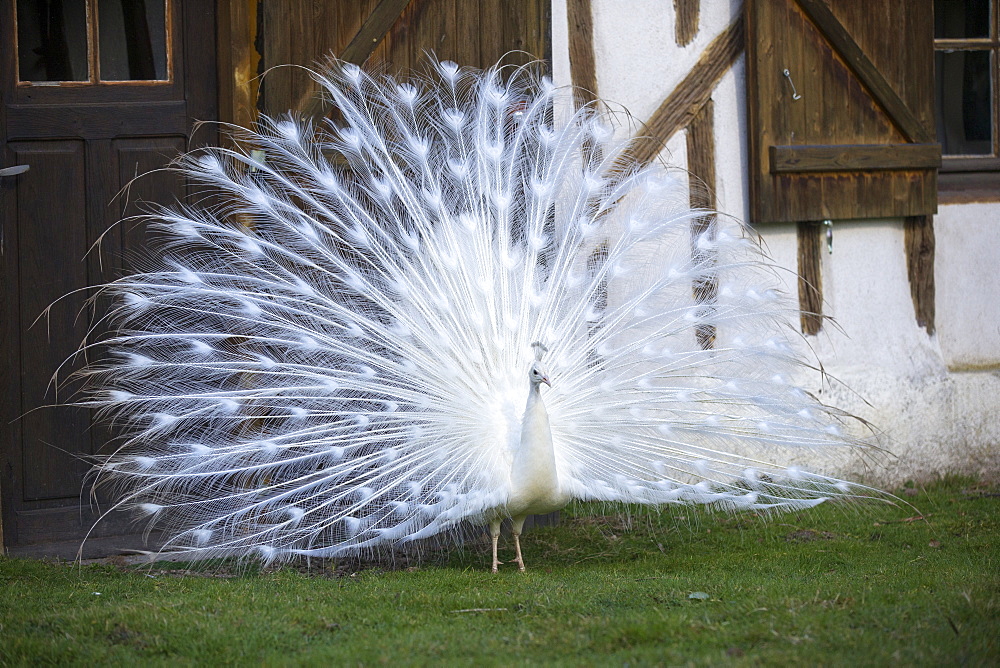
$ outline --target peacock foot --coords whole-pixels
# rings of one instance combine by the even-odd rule
[[[515,544],[516,553],[516,557],[515,561],[518,565],[520,572],[525,572],[526,570],[523,560],[522,555],[519,539],[520,533],[514,531],[513,535]]]

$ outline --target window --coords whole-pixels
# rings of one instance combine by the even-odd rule
[[[168,0],[16,0],[18,85],[90,84],[141,81],[170,81],[171,67],[168,47],[169,23]]]
[[[1000,97],[1000,0],[935,0],[934,8],[935,110],[937,137],[942,146],[943,160],[939,182],[942,202],[980,201],[1000,198]]]

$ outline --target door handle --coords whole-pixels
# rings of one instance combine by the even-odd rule
[[[15,176],[29,171],[30,166],[26,164],[16,165],[11,167],[5,168],[0,169],[0,177],[6,177]]]

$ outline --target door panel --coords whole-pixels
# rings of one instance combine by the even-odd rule
[[[52,411],[39,408],[55,398],[48,390],[49,380],[63,361],[70,357],[85,335],[86,319],[61,318],[52,324],[40,317],[49,305],[87,282],[87,268],[82,253],[87,241],[85,219],[86,167],[84,142],[79,140],[60,141],[20,142],[9,145],[17,163],[31,165],[31,170],[18,179],[17,196],[18,241],[21,249],[17,283],[20,287],[18,322],[22,353],[20,369],[21,386],[20,421],[25,434],[50,450],[44,451],[29,447],[21,452],[25,502],[65,497],[65,489],[78,486],[84,465],[64,450],[69,444],[74,454],[91,454],[87,437],[88,417],[85,410],[60,410],[58,419],[53,419]],[[83,296],[78,294],[67,298],[60,308],[69,314],[83,307]]]
[[[49,382],[58,368],[61,382],[80,362],[60,367],[83,343],[92,315],[86,300],[94,294],[85,288],[120,277],[145,241],[145,225],[119,219],[148,211],[150,202],[166,204],[185,197],[186,185],[174,172],[160,169],[190,145],[195,122],[216,119],[215,3],[196,0],[147,0],[143,3],[123,3],[118,0],[78,0],[88,6],[88,26],[73,17],[51,24],[65,35],[46,35],[47,53],[59,58],[58,42],[98,41],[116,50],[116,60],[98,61],[95,49],[87,62],[72,62],[72,82],[59,82],[69,70],[54,63],[49,69],[29,61],[19,62],[15,49],[0,50],[0,124],[4,133],[0,167],[27,163],[31,170],[0,182],[2,280],[0,308],[0,496],[2,544],[13,554],[72,556],[99,512],[84,485],[88,456],[107,452],[116,444],[114,432],[85,409],[49,406],[73,398],[73,383],[61,386],[57,396]],[[15,45],[15,12],[58,11],[59,4],[21,0],[0,7],[0,40]],[[139,545],[127,517],[102,522],[93,535],[110,537],[108,542],[96,544],[97,552]],[[215,137],[201,131],[199,141],[213,142]]]

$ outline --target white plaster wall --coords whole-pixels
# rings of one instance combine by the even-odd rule
[[[934,221],[936,243],[935,272],[937,323],[938,335],[945,363],[954,370],[969,370],[1000,366],[1000,205],[996,204],[942,205]]]
[[[831,403],[867,419],[884,432],[884,445],[892,454],[883,467],[865,472],[870,479],[894,484],[907,479],[928,479],[947,472],[995,474],[1000,468],[1000,372],[950,373],[937,338],[916,325],[909,289],[901,220],[838,221],[834,224],[833,253],[823,254],[822,273],[825,312],[836,317],[836,326],[827,323],[819,335],[805,340],[830,377],[825,379],[814,373],[803,379],[807,388]],[[781,248],[781,256],[775,258],[782,266],[795,268],[795,225],[764,227],[764,235],[772,248]]]
[[[884,465],[864,471],[859,461],[844,464],[845,473],[864,474],[867,479],[887,486],[908,479],[926,479],[952,472],[1000,475],[1000,204],[943,206],[935,219],[937,335],[931,336],[916,324],[908,283],[902,220],[836,221],[832,254],[824,253],[822,263],[824,312],[837,319],[817,336],[803,338],[802,350],[815,357],[834,381],[813,372],[801,378],[805,386],[831,403],[871,421],[885,433],[884,444],[891,453]],[[730,24],[742,5],[741,0],[702,1],[699,31],[692,43],[682,49],[675,44],[673,3],[663,0],[593,0],[595,55],[600,97],[622,105],[644,122],[690,70],[706,46]],[[717,192],[719,211],[747,220],[748,196],[744,61],[741,57],[715,88]],[[784,269],[786,293],[796,296],[797,243],[795,225],[766,225],[758,229],[774,262]],[[565,0],[553,0],[553,54],[556,83],[569,84]],[[670,139],[660,158],[677,168],[687,167],[683,130]]]

